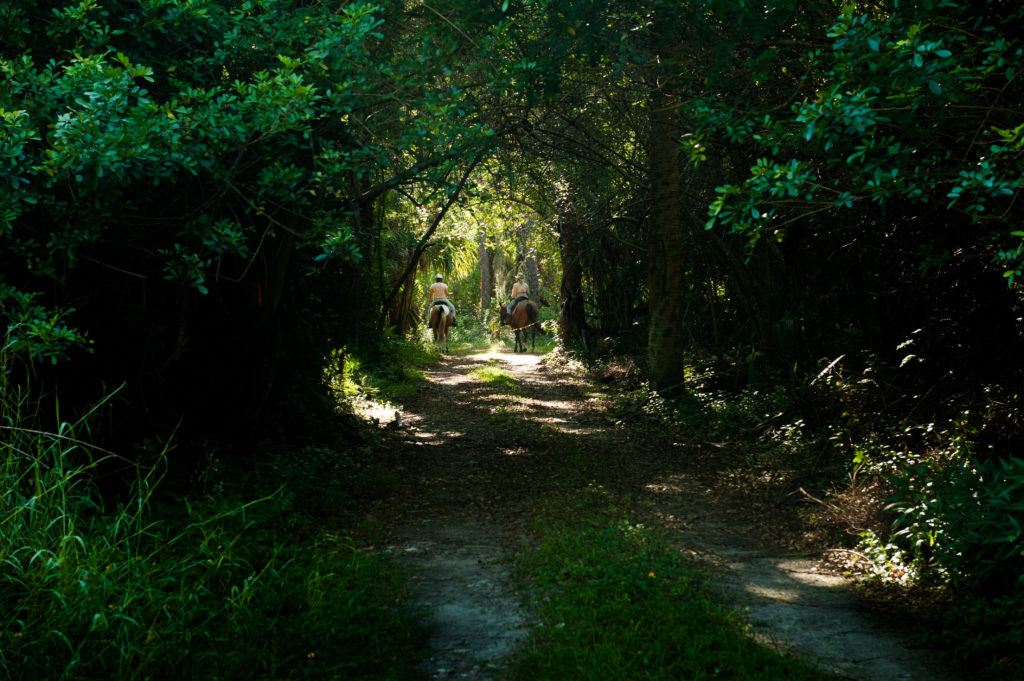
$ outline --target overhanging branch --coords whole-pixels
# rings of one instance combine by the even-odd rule
[[[404,284],[417,265],[431,238],[449,210],[458,198],[470,176],[483,158],[483,153],[476,155],[461,177],[458,183],[432,221],[423,235],[418,241],[412,255],[403,272],[390,292],[386,297],[384,309],[387,309],[387,304],[396,297]],[[383,326],[383,311],[380,325]]]

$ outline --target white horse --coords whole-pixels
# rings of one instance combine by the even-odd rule
[[[444,353],[449,353],[449,348],[448,343],[449,329],[453,321],[453,316],[447,305],[440,303],[436,303],[431,306],[429,317],[429,326],[433,333],[433,338],[434,344],[438,351]]]

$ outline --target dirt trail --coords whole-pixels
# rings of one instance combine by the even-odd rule
[[[387,531],[387,549],[411,568],[413,599],[431,626],[430,657],[421,662],[421,671],[430,679],[492,680],[509,652],[524,641],[533,622],[514,590],[504,561],[529,539],[523,528],[531,500],[553,498],[593,481],[638,500],[676,533],[686,550],[712,567],[720,590],[747,610],[756,635],[772,644],[798,650],[825,668],[859,681],[955,681],[930,652],[914,647],[912,636],[860,608],[844,579],[817,568],[817,557],[792,555],[766,546],[751,537],[754,520],[742,505],[723,503],[715,492],[715,466],[702,466],[702,451],[691,444],[673,441],[655,429],[615,424],[581,379],[543,366],[538,355],[493,354],[443,358],[428,374],[429,384],[404,405],[400,421],[378,451],[383,464],[398,472],[400,480],[386,502],[375,509]],[[521,395],[510,401],[505,388],[477,380],[470,372],[491,363],[515,375]],[[567,458],[579,472],[578,478],[564,475]]]

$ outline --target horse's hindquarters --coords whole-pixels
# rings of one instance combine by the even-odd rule
[[[448,331],[452,321],[452,314],[446,305],[442,304],[434,304],[431,308],[428,321],[433,333],[433,338],[436,349],[440,352],[447,352],[448,348]]]

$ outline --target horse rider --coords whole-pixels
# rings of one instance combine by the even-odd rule
[[[443,281],[443,277],[440,273],[435,276],[435,282],[429,287],[429,294],[431,302],[431,306],[439,302],[447,306],[450,311],[452,318],[451,326],[457,326],[455,319],[456,312],[453,304],[447,297],[454,294],[450,292],[447,286]]]
[[[507,306],[506,310],[510,315],[516,305],[520,302],[527,299],[530,295],[528,286],[523,280],[523,274],[519,272],[516,276],[516,282],[512,285],[510,297],[513,298]]]

